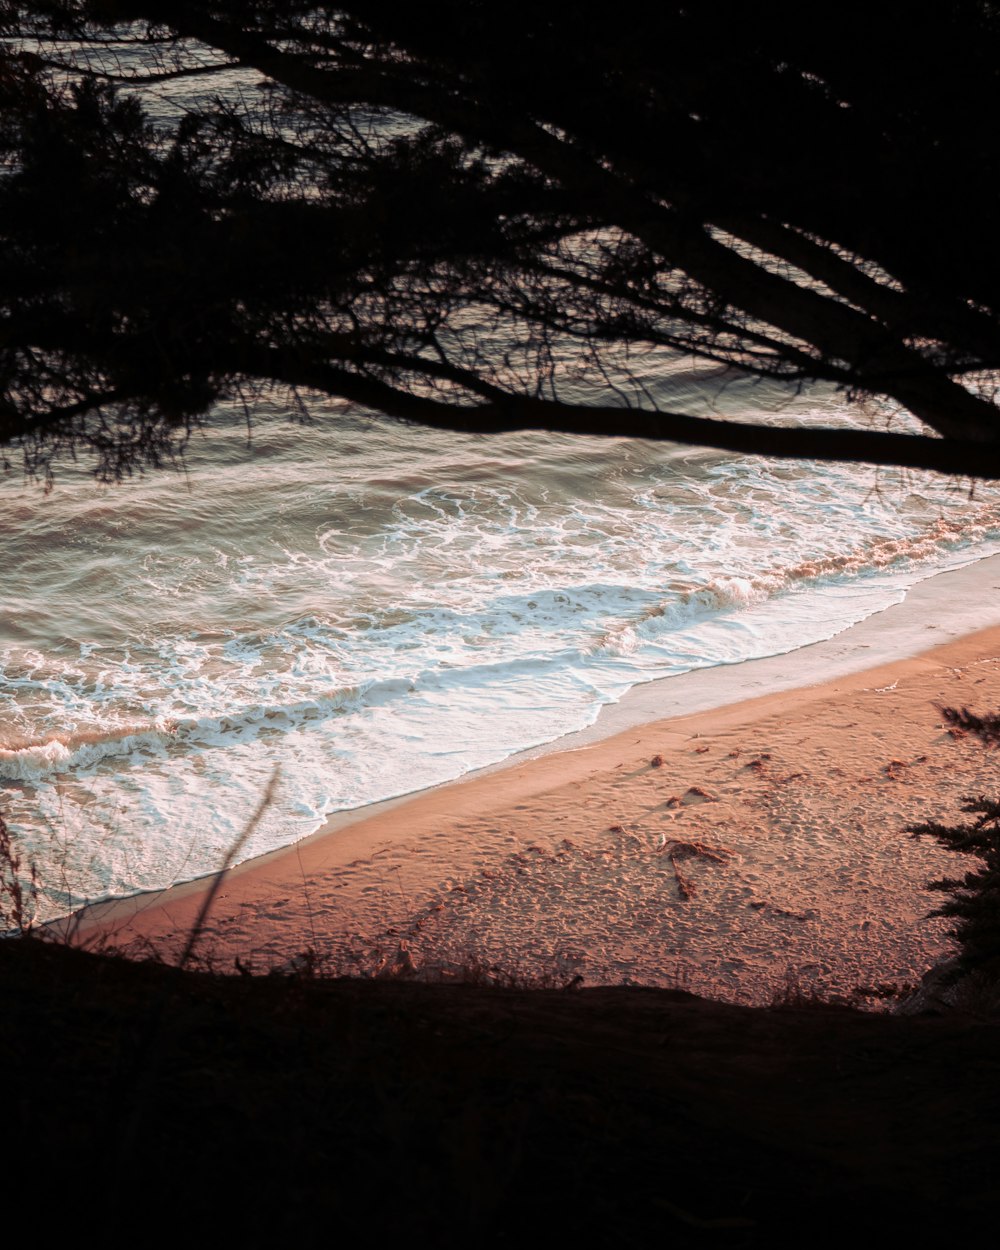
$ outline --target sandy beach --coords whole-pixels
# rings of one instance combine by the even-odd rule
[[[734,1003],[765,1004],[788,985],[875,1006],[888,986],[914,983],[951,950],[941,921],[924,919],[937,898],[922,888],[927,880],[956,870],[952,857],[926,840],[911,840],[904,828],[917,820],[955,818],[962,796],[994,788],[996,760],[976,742],[947,728],[938,707],[1000,708],[1000,626],[968,634],[944,613],[921,637],[949,641],[908,657],[785,690],[782,686],[816,667],[815,648],[737,668],[729,687],[743,692],[757,680],[775,688],[770,693],[663,719],[648,719],[651,699],[668,706],[680,683],[704,691],[720,674],[694,674],[641,689],[639,708],[615,708],[616,717],[648,716],[603,738],[596,730],[560,741],[555,748],[410,797],[335,817],[320,832],[288,849],[246,863],[228,873],[199,942],[197,957],[221,970],[287,968],[311,959],[343,973],[447,977],[471,966],[487,974],[599,985],[643,984],[681,988]],[[176,959],[209,884],[204,880],[92,909],[77,918],[79,941],[147,948]],[[885,642],[918,618],[921,604],[909,604],[899,619],[858,626],[850,645],[839,640],[840,670],[856,669],[880,647],[864,640],[866,626]]]

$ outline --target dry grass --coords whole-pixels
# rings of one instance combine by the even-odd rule
[[[25,938],[34,932],[38,907],[38,880],[36,867],[33,862],[25,869],[21,855],[2,813],[0,813],[0,934],[11,933]]]
[[[18,1076],[5,1099],[5,1131],[16,1145],[4,1173],[12,1192],[39,1170],[67,1213],[98,1206],[124,1219],[168,1210],[184,1194],[184,1221],[196,1221],[201,1234],[261,1246],[336,1227],[339,1235],[365,1245],[434,1238],[436,1244],[494,1245],[597,1238],[603,1244],[748,1247],[793,1243],[809,1220],[877,1235],[963,1231],[994,1202],[1000,1123],[989,1100],[1000,1081],[996,1026],[823,1010],[753,1011],[653,989],[524,989],[501,984],[494,969],[468,965],[469,983],[422,984],[397,977],[333,979],[305,953],[282,976],[220,975],[96,956],[45,942],[0,942],[0,1071]],[[789,997],[784,1007],[819,1006]]]

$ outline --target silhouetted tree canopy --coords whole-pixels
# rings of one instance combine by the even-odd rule
[[[4,43],[0,62],[1,442],[23,446],[30,461],[65,443],[96,447],[106,473],[161,456],[220,399],[275,386],[333,396],[394,417],[465,431],[540,429],[648,437],[780,455],[870,461],[1000,477],[1000,256],[997,141],[1000,92],[1000,18],[996,5],[968,0],[924,6],[887,2],[848,22],[840,5],[645,4],[445,3],[418,5],[385,0],[335,5],[257,0],[58,0],[0,6]],[[740,421],[672,411],[657,393],[657,362],[679,352],[760,377],[836,384],[851,397],[880,396],[922,421],[924,433]]]

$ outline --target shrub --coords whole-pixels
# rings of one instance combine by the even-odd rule
[[[953,982],[974,973],[991,981],[1000,981],[1000,801],[981,795],[964,797],[961,810],[976,818],[963,824],[950,825],[928,822],[908,827],[907,831],[915,838],[931,836],[947,849],[980,860],[980,865],[959,876],[929,881],[926,888],[948,894],[950,898],[929,914],[948,918],[954,922],[949,932],[959,945],[959,953],[949,979]],[[988,745],[1000,744],[1000,716],[978,717],[966,710],[942,709],[942,714],[957,732],[972,734]]]

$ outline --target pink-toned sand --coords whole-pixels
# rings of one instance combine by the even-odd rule
[[[973,739],[957,737],[945,726],[935,705],[1000,709],[1000,627],[963,638],[913,658],[823,684],[646,725],[579,749],[549,754],[383,806],[288,849],[242,865],[226,876],[197,950],[217,968],[293,966],[307,950],[342,971],[444,977],[469,964],[584,983],[677,986],[732,1002],[765,1004],[792,979],[802,989],[878,1002],[863,989],[914,981],[952,950],[941,921],[924,918],[940,897],[921,889],[927,879],[956,872],[954,856],[903,831],[916,820],[955,818],[962,795],[996,792],[997,757]],[[176,958],[204,895],[205,881],[89,911],[79,928],[80,940],[148,943]]]

